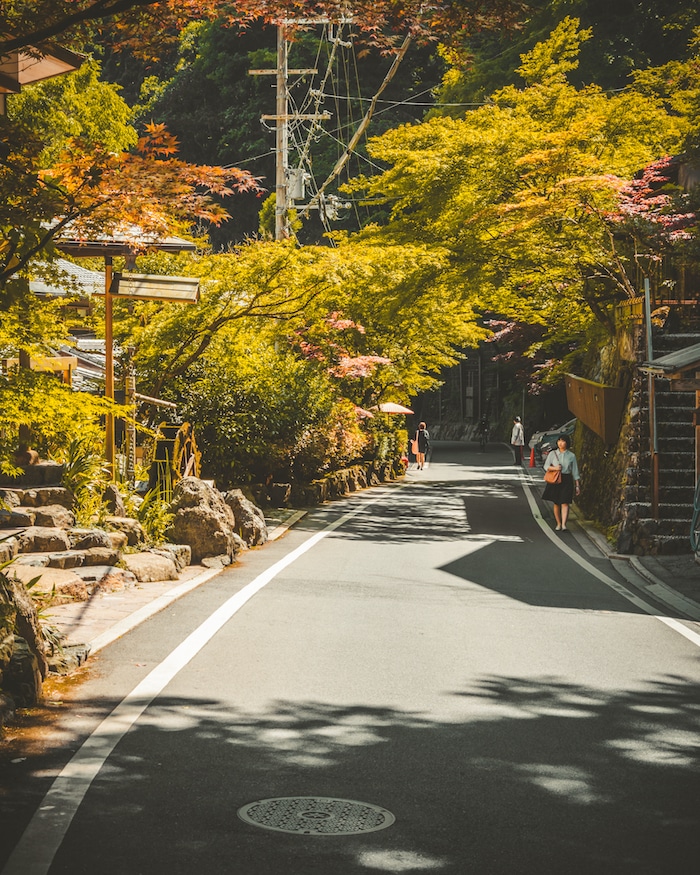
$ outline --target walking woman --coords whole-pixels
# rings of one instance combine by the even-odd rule
[[[425,422],[420,422],[415,438],[416,452],[416,461],[418,469],[423,469],[425,461],[425,456],[430,448],[430,441],[429,434],[427,430]]]
[[[547,482],[542,496],[544,500],[552,501],[557,531],[567,531],[567,523],[569,512],[569,507],[575,494],[580,495],[580,483],[578,466],[576,456],[570,449],[570,438],[566,435],[560,435],[557,441],[557,449],[550,452],[545,460],[544,469],[548,471],[553,468],[561,472],[561,480],[557,483]]]

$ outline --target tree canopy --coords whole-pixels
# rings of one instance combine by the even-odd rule
[[[364,230],[363,238],[389,246],[420,238],[426,246],[443,253],[453,297],[461,297],[479,312],[546,327],[551,342],[582,333],[592,316],[606,322],[613,302],[635,293],[633,266],[611,230],[610,216],[616,208],[624,182],[649,163],[680,148],[689,125],[686,119],[670,113],[656,96],[633,90],[608,94],[595,85],[577,89],[567,81],[567,74],[575,69],[580,45],[589,35],[575,19],[563,19],[550,38],[523,55],[519,73],[527,84],[523,89],[511,85],[494,93],[486,104],[459,118],[444,117],[390,131],[370,144],[371,157],[390,166],[385,173],[353,183],[369,202],[391,211],[389,220]]]
[[[458,362],[464,350],[490,338],[531,366],[529,376],[556,372],[565,356],[597,325],[609,327],[613,304],[638,293],[640,273],[650,275],[668,251],[684,259],[696,258],[695,197],[675,184],[699,139],[697,44],[651,68],[638,53],[624,69],[634,75],[615,91],[584,76],[582,61],[601,46],[594,19],[603,11],[594,1],[533,2],[506,78],[482,65],[479,88],[464,70],[470,50],[477,69],[481,52],[512,37],[476,35],[476,28],[512,18],[518,4],[385,2],[352,4],[375,60],[408,33],[417,40],[443,36],[440,51],[450,65],[440,96],[479,103],[390,119],[366,147],[373,171],[345,182],[344,192],[363,212],[356,229],[278,242],[252,237],[219,252],[203,242],[196,255],[149,255],[132,235],[140,271],[198,277],[202,292],[198,305],[114,301],[117,347],[132,350],[140,391],[171,400],[206,427],[208,469],[234,483],[248,450],[257,475],[306,476],[387,446],[380,424],[357,418],[383,400],[403,401],[439,384],[441,370]],[[2,6],[0,34],[24,34],[25,45],[44,45],[48,31],[22,31],[25,10],[42,10],[47,29],[87,48],[103,39],[105,63],[113,68],[116,49],[146,58],[137,82],[157,48],[138,36],[138,27],[172,37],[172,66],[152,67],[139,97],[130,90],[130,104],[92,59],[73,75],[25,90],[0,120],[6,149],[0,153],[0,343],[31,348],[35,334],[54,340],[47,312],[27,321],[27,279],[32,258],[52,254],[52,237],[64,227],[82,236],[134,225],[153,233],[197,235],[201,225],[224,222],[231,194],[259,195],[262,185],[252,172],[222,167],[264,146],[258,133],[258,85],[243,75],[250,65],[273,66],[272,51],[255,29],[282,16],[337,14],[346,4],[195,1],[186,3],[47,1]],[[668,9],[659,27],[689,29],[696,8],[690,3],[685,16]],[[300,33],[294,49],[302,66],[311,60],[309,35]],[[188,151],[183,157],[165,119],[181,129]],[[248,27],[245,45],[232,43],[233,25]],[[581,7],[589,17],[560,14]],[[413,70],[416,90],[427,83]]]
[[[76,0],[5,0],[0,11],[0,57],[18,49],[39,48],[48,41],[59,39],[72,45],[74,40],[84,44],[88,36],[108,32],[115,43],[142,55],[158,57],[164,46],[177,39],[177,35],[192,21],[219,20],[227,24],[244,26],[255,20],[271,22],[327,18],[336,19],[352,16],[366,34],[369,42],[390,48],[396,39],[396,33],[422,38],[444,37],[462,29],[474,30],[499,22],[512,22],[524,6],[517,0],[492,0],[485,6],[481,0],[440,0],[427,4],[420,0],[405,0],[401,3],[390,0],[243,0]]]

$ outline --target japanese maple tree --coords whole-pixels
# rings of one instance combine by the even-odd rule
[[[25,139],[18,136],[17,125],[13,129],[15,147],[0,158],[0,223],[0,302],[9,280],[19,274],[41,253],[50,253],[53,240],[68,228],[72,237],[77,238],[119,230],[122,235],[132,233],[134,249],[138,250],[144,237],[159,238],[178,231],[184,232],[196,221],[219,223],[226,219],[227,212],[218,199],[238,192],[259,190],[259,183],[246,171],[190,164],[176,159],[177,141],[160,125],[150,124],[140,139],[135,153],[113,153],[102,147],[74,141],[50,169],[37,169],[36,162],[41,146],[27,129]],[[12,125],[4,119],[6,131]]]
[[[101,35],[109,29],[111,39],[143,56],[157,57],[164,46],[173,41],[189,22],[207,19],[244,26],[255,19],[270,22],[351,17],[371,43],[391,46],[396,33],[409,34],[417,38],[447,37],[462,30],[475,31],[497,24],[513,23],[527,5],[517,0],[437,0],[428,4],[421,0],[296,0],[25,0],[4,0],[0,12],[0,57],[15,50],[40,47],[52,39],[75,46],[89,36]]]

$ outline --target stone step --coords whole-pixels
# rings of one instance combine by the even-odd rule
[[[655,386],[655,393],[657,400],[661,399],[665,400],[674,398],[677,399],[677,403],[684,405],[693,404],[695,395],[694,390],[682,390],[672,389],[669,381],[657,379]],[[647,398],[647,386],[645,382],[643,389],[643,397]]]
[[[670,475],[677,474],[678,478],[682,476],[687,478],[690,475],[691,480],[694,479],[694,453],[688,452],[670,452],[665,450],[659,454],[659,469]]]
[[[692,516],[692,505],[680,504],[669,501],[661,501],[659,505],[659,520],[654,520],[651,516],[651,500],[628,501],[626,508],[629,518],[642,522],[665,523],[689,527]]]
[[[681,407],[677,405],[667,405],[659,403],[657,406],[657,421],[672,422],[677,423],[679,427],[692,430],[693,428],[693,417],[694,407]],[[648,422],[648,415],[645,420]]]
[[[115,566],[122,558],[121,552],[110,548],[100,547],[92,547],[84,549],[70,549],[46,552],[36,552],[28,551],[19,553],[15,560],[14,565],[27,565],[39,568],[70,569],[93,566]]]
[[[684,536],[689,539],[690,525],[690,519],[665,519],[641,518],[636,521],[638,525],[646,534],[654,536]]]
[[[687,469],[680,470],[674,469],[669,470],[659,469],[659,488],[669,490],[673,495],[683,496],[678,500],[683,503],[692,503],[695,487],[695,479],[694,472]]]
[[[659,512],[660,517],[665,520],[686,520],[689,525],[692,518],[693,510],[692,504],[683,503],[681,504],[664,500],[660,495]]]
[[[74,503],[74,497],[72,492],[64,487],[56,486],[38,486],[36,487],[0,487],[0,498],[11,508],[19,506],[34,508],[51,505],[61,505],[66,508],[71,509]]]
[[[672,435],[662,434],[658,434],[657,440],[659,452],[676,453],[693,453],[695,450],[695,438],[686,436],[680,437],[675,437]]]
[[[650,540],[650,553],[653,555],[678,555],[692,552],[688,535],[663,535],[654,537]]]
[[[657,437],[664,437],[675,440],[688,442],[689,444],[694,445],[694,430],[691,423],[687,422],[678,422],[672,420],[657,418]]]
[[[659,500],[668,503],[684,507],[692,508],[694,495],[694,485],[674,485],[661,481],[659,484]]]

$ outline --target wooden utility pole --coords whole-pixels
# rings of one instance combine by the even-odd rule
[[[279,24],[277,33],[276,107],[276,186],[275,223],[275,240],[281,240],[289,237],[289,225],[287,195],[288,169],[288,135],[289,131],[288,106],[288,49],[285,24]]]
[[[105,396],[108,401],[114,401],[114,360],[113,337],[113,299],[111,290],[113,271],[113,260],[111,255],[104,255],[105,269]],[[111,480],[115,480],[115,425],[113,413],[107,413],[105,417],[105,454]]]
[[[330,119],[330,113],[310,114],[289,113],[289,98],[288,83],[289,75],[312,75],[318,73],[317,68],[290,70],[288,66],[288,55],[287,24],[320,24],[326,21],[320,19],[316,21],[280,22],[277,28],[277,66],[275,70],[261,69],[252,69],[248,71],[250,75],[276,75],[276,111],[274,115],[262,115],[262,121],[271,120],[275,122],[276,134],[276,173],[275,240],[282,240],[290,237],[289,213],[292,203],[289,194],[289,121],[313,121]]]

